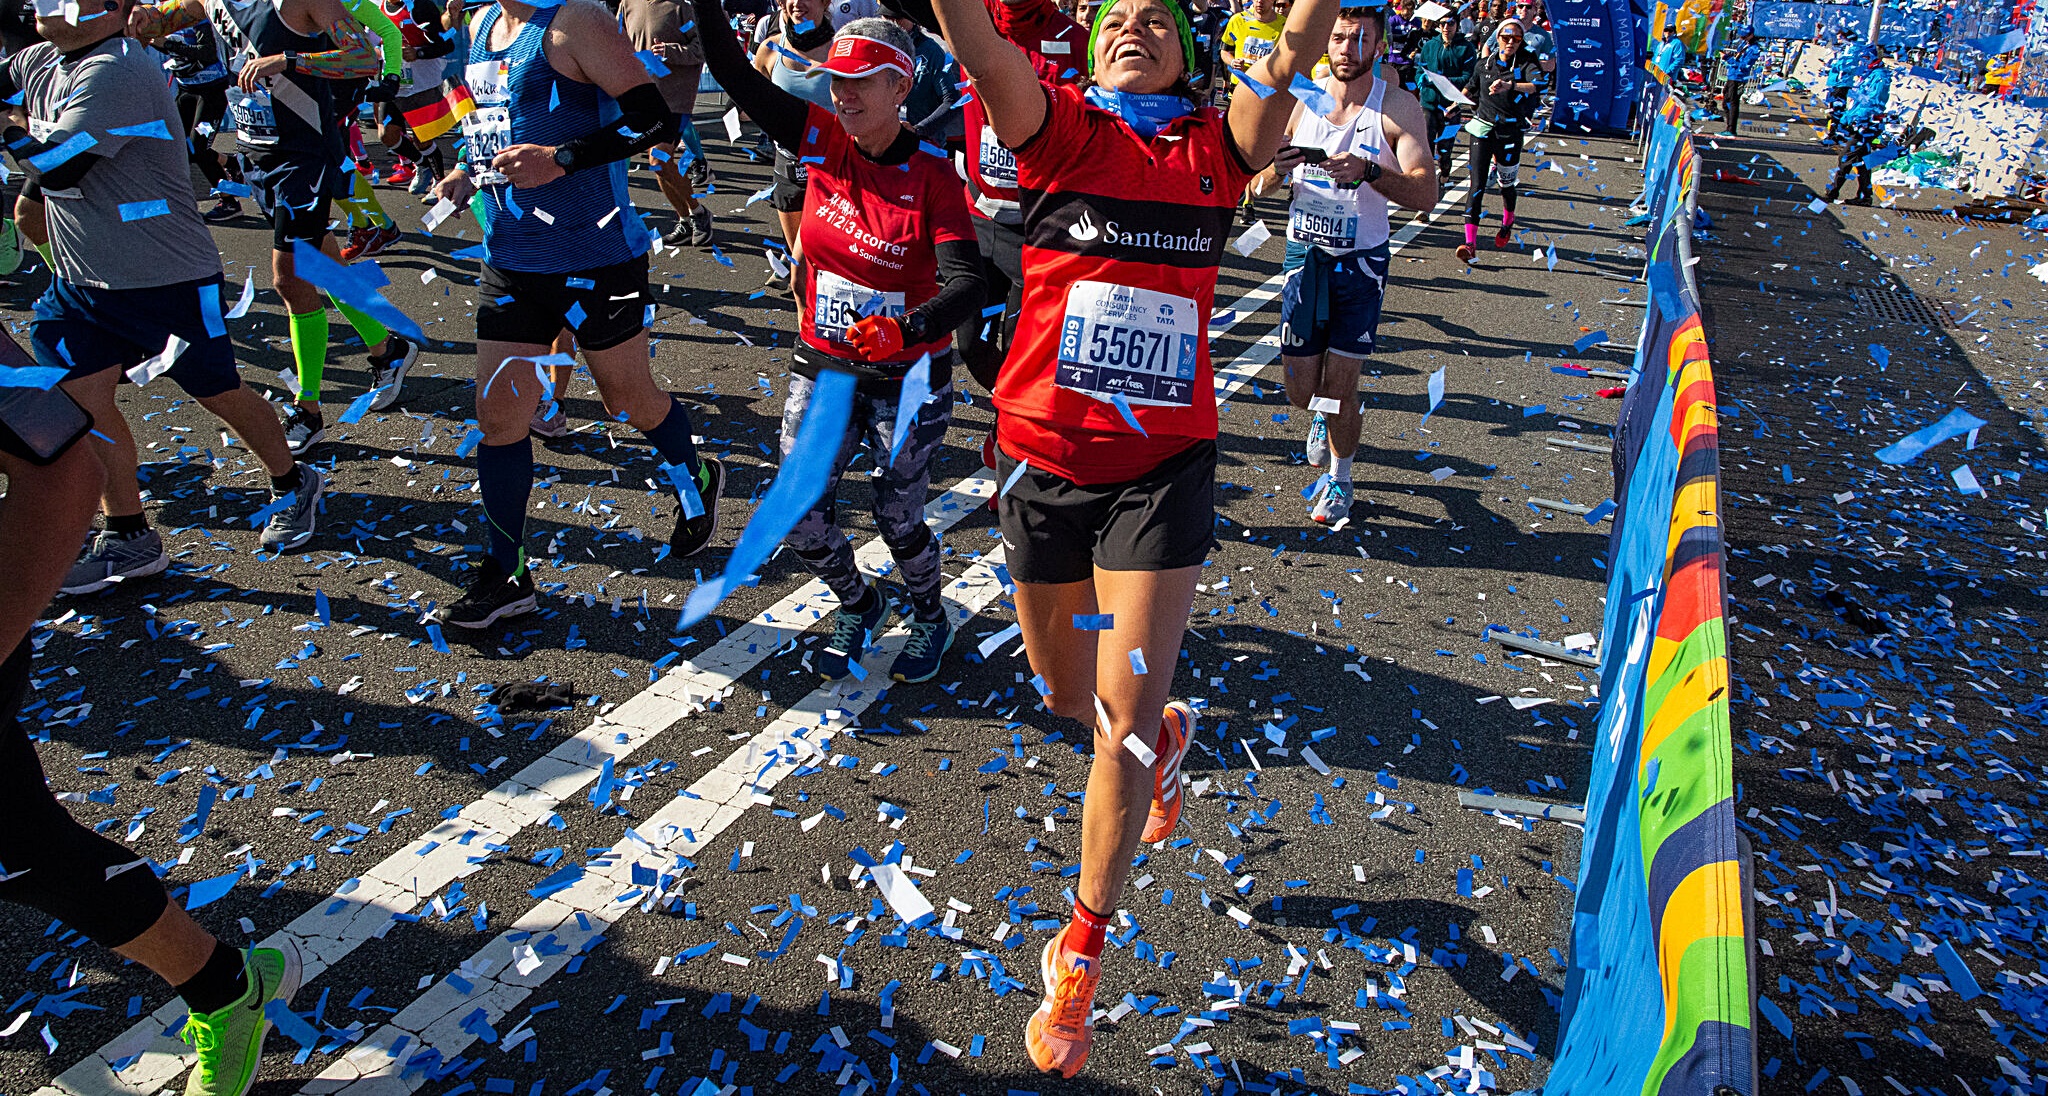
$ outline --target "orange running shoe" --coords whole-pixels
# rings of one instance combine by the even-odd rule
[[[1099,981],[1099,958],[1090,958],[1064,947],[1065,928],[1045,945],[1041,959],[1041,977],[1047,989],[1038,1008],[1027,1023],[1025,1034],[1028,1054],[1037,1069],[1072,1079],[1086,1063],[1092,1044],[1092,1016],[1094,995]]]
[[[1166,840],[1176,827],[1183,803],[1179,781],[1180,767],[1191,745],[1195,726],[1195,716],[1191,707],[1182,701],[1169,702],[1163,711],[1155,765],[1155,784],[1145,829],[1141,837],[1143,844]]]

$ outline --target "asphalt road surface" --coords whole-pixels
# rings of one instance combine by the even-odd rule
[[[1756,850],[1762,1090],[1831,1093],[2010,1093],[2040,1087],[2048,1009],[2042,934],[2041,836],[2044,550],[2043,294],[2032,270],[2048,259],[2042,231],[1949,214],[1967,198],[1933,187],[1882,186],[1876,208],[1813,207],[1836,158],[1797,117],[1804,105],[1773,96],[1770,111],[1735,138],[1716,135],[1703,152],[1702,208],[1712,225],[1697,248],[1720,402],[1738,818]],[[1911,460],[1878,455],[1958,409],[1981,424]]]
[[[332,477],[320,534],[307,552],[262,557],[249,518],[267,499],[258,463],[166,380],[123,392],[143,455],[149,515],[175,554],[168,574],[50,608],[26,718],[72,811],[155,862],[172,892],[240,873],[197,917],[238,945],[288,930],[308,942],[298,1034],[272,1033],[258,1092],[562,1093],[914,1087],[917,1091],[1388,1090],[1424,1073],[1509,1091],[1541,1081],[1553,1050],[1578,832],[1459,808],[1461,789],[1580,803],[1597,698],[1593,671],[1513,653],[1485,636],[1495,627],[1583,645],[1600,630],[1606,526],[1550,503],[1595,507],[1610,496],[1608,381],[1556,366],[1626,369],[1627,354],[1591,348],[1601,331],[1632,345],[1641,311],[1614,303],[1642,256],[1622,222],[1640,179],[1631,144],[1551,136],[1535,142],[1514,243],[1467,270],[1453,258],[1457,215],[1404,235],[1370,376],[1352,520],[1334,532],[1305,519],[1304,414],[1286,407],[1276,362],[1280,240],[1226,264],[1212,326],[1223,432],[1217,535],[1174,681],[1202,710],[1186,814],[1173,841],[1143,850],[1105,967],[1094,1059],[1074,1083],[1033,1072],[1020,1033],[1038,998],[1037,950],[1065,916],[1078,861],[1083,729],[1038,710],[1017,640],[979,452],[988,403],[964,378],[927,514],[942,530],[959,639],[935,683],[885,688],[888,653],[870,657],[868,679],[827,690],[810,668],[832,603],[786,552],[696,628],[676,630],[683,599],[722,562],[770,478],[794,309],[763,292],[766,164],[712,140],[720,246],[657,256],[652,367],[732,473],[715,548],[691,561],[660,557],[675,505],[647,445],[604,415],[584,377],[566,395],[576,433],[541,446],[528,534],[544,611],[439,650],[419,621],[482,556],[473,466],[455,453],[472,412],[476,264],[450,258],[478,238],[466,215],[423,235],[417,199],[381,191],[408,236],[380,257],[391,296],[434,340],[396,409],[341,427],[335,419],[368,382],[360,346],[336,346],[320,464]],[[153,1092],[180,1083],[179,1003],[143,970],[18,909],[5,921],[0,1091]],[[263,286],[268,234],[247,219],[217,232],[232,288],[256,266],[254,309],[230,325],[249,381],[276,393],[289,358],[283,309]],[[843,523],[872,570],[887,565],[869,516],[865,458],[838,488]],[[574,685],[574,708],[500,713],[491,689],[524,680]],[[44,274],[27,272],[0,301],[19,340]],[[633,173],[633,198],[658,231],[672,223],[648,174]],[[906,931],[914,883],[943,921]],[[1426,421],[1428,376],[1442,368],[1446,398]],[[856,879],[857,856],[894,862]]]

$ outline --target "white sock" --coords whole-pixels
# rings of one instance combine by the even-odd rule
[[[1352,457],[1333,457],[1331,474],[1333,480],[1349,485],[1352,481]]]

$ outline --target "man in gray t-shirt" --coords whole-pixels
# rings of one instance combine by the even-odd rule
[[[44,154],[47,220],[58,274],[72,284],[114,289],[160,286],[217,276],[222,272],[218,253],[193,199],[188,155],[181,138],[183,127],[159,63],[144,46],[116,35],[80,57],[67,59],[50,43],[37,44],[8,59],[7,76],[22,94],[30,138],[53,151]],[[64,173],[66,147],[97,157],[98,165]],[[53,190],[52,182],[73,185]]]
[[[160,536],[148,527],[137,482],[135,445],[114,397],[123,374],[143,385],[164,374],[226,423],[263,462],[276,494],[291,496],[263,532],[261,546],[275,552],[304,547],[312,538],[323,481],[316,469],[293,461],[281,425],[264,398],[241,384],[222,306],[222,266],[215,244],[197,209],[181,121],[159,63],[149,50],[124,36],[131,0],[107,0],[105,10],[72,24],[55,15],[36,18],[45,41],[13,55],[0,68],[0,97],[19,105],[9,112],[3,141],[44,198],[56,274],[35,307],[32,337],[38,365],[66,370],[64,389],[90,413],[109,444],[93,447],[108,473],[103,498],[107,530],[93,538],[61,588],[68,594],[88,593],[165,570],[169,561]]]

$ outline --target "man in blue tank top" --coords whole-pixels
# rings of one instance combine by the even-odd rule
[[[329,336],[328,303],[320,289],[296,275],[295,244],[302,240],[339,260],[340,247],[328,231],[331,201],[349,196],[351,185],[333,91],[333,82],[376,75],[384,69],[379,45],[338,0],[176,0],[160,5],[137,5],[128,22],[132,36],[149,40],[210,20],[223,62],[236,81],[227,96],[239,146],[248,164],[246,182],[271,219],[273,229],[272,286],[286,303],[299,392],[285,423],[292,453],[304,454],[325,437],[320,397]],[[373,411],[396,405],[405,376],[418,357],[419,347],[356,309],[335,300],[334,304],[365,342],[373,372]]]
[[[593,0],[572,0],[550,7],[501,0],[473,17],[465,79],[476,108],[466,118],[463,162],[434,187],[437,199],[459,205],[476,197],[484,234],[477,326],[478,483],[488,523],[489,553],[461,599],[433,614],[441,622],[476,630],[538,608],[523,549],[524,517],[534,475],[530,423],[545,392],[542,363],[559,331],[571,329],[608,410],[649,438],[680,497],[670,549],[684,558],[703,550],[714,534],[724,471],[719,461],[698,458],[687,411],[654,383],[649,364],[649,235],[627,192],[626,159],[675,137],[676,118],[609,11]]]

